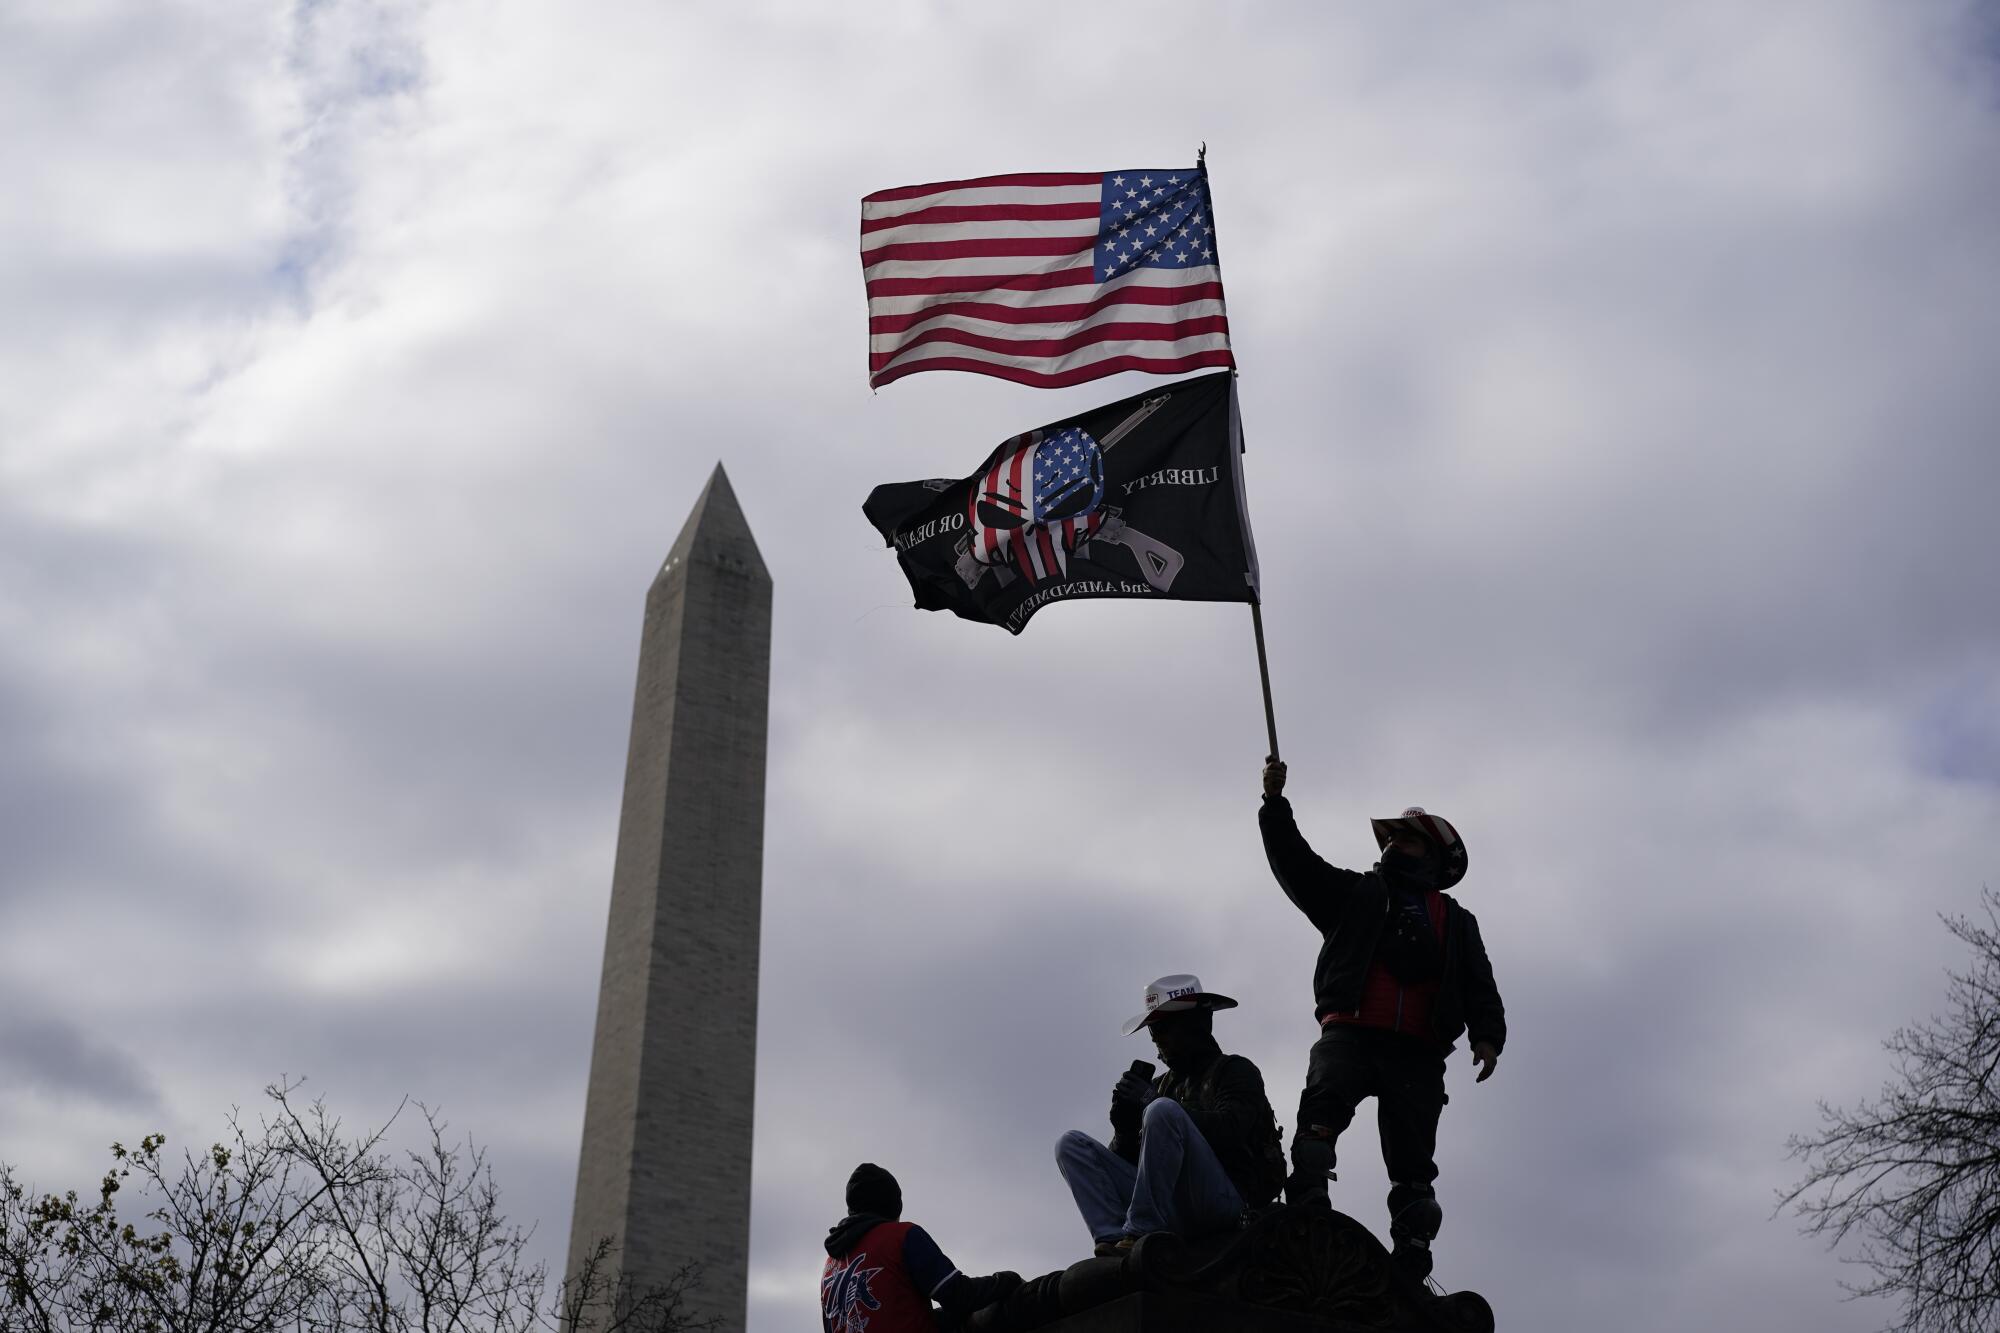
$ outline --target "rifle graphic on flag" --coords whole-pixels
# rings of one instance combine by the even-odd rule
[[[1019,634],[1036,611],[1054,600],[1110,597],[1249,602],[1252,614],[1271,760],[1278,756],[1257,569],[1239,463],[1241,434],[1204,144],[1193,170],[1027,173],[877,190],[862,200],[861,255],[869,309],[869,379],[876,389],[913,372],[953,370],[997,376],[1038,387],[1074,385],[1126,370],[1175,375],[1203,367],[1231,367],[1007,439],[971,477],[877,486],[863,510],[897,555],[920,609],[945,610]]]
[[[1006,440],[968,478],[877,486],[863,511],[896,554],[921,609],[945,610],[1020,634],[1034,613],[1055,600],[1110,597],[1256,602],[1256,562],[1237,463],[1241,448],[1232,374],[1225,372],[1177,382],[1166,389],[1117,402]]]
[[[1116,507],[1103,506],[1103,456],[1169,399],[1167,394],[1150,397],[1098,442],[1076,425],[1053,436],[1038,430],[1010,440],[980,480],[970,512],[971,531],[957,542],[955,570],[970,588],[990,572],[1003,588],[1016,576],[1007,561],[1011,555],[1030,584],[1067,572],[1069,554],[1080,553],[1093,540],[1127,547],[1139,561],[1140,572],[1158,591],[1168,592],[1185,561],[1178,551],[1131,528]]]

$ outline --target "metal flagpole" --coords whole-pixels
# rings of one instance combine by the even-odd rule
[[[1230,386],[1230,455],[1237,492],[1240,526],[1244,537],[1248,567],[1245,577],[1249,590],[1269,749],[1269,761],[1277,761],[1279,754],[1267,653],[1261,615],[1261,582],[1249,518],[1241,461],[1243,451],[1240,412],[1235,391],[1236,375],[1233,371]]]
[[[1254,630],[1269,745],[1268,761],[1277,761],[1280,757],[1278,741],[1275,726],[1274,711],[1264,635],[1261,616],[1261,601],[1252,600],[1251,605]]]
[[[1243,450],[1241,419],[1236,387],[1240,372],[1232,366],[1230,384],[1230,456],[1237,494],[1239,519],[1245,542],[1247,561],[1246,580],[1251,592],[1250,601],[1268,741],[1268,763],[1280,759],[1266,647],[1261,614],[1261,582],[1250,523],[1241,461]],[[1202,142],[1197,157],[1197,169],[1206,177],[1206,143]],[[1209,206],[1213,216],[1212,197]]]

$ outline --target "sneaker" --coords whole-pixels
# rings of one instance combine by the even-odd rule
[[[1094,1244],[1093,1257],[1100,1258],[1117,1257],[1123,1252],[1118,1241],[1099,1241]]]

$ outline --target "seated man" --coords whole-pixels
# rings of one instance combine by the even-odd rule
[[[822,1333],[936,1333],[940,1325],[931,1308],[935,1300],[954,1324],[972,1311],[1007,1296],[1022,1283],[1018,1275],[1007,1271],[977,1278],[964,1275],[946,1258],[922,1227],[901,1221],[902,1201],[899,1184],[890,1172],[870,1162],[856,1166],[845,1187],[846,1217],[830,1229],[825,1245],[828,1255],[821,1277]]]
[[[1195,975],[1162,976],[1146,989],[1143,1012],[1124,1024],[1126,1036],[1146,1027],[1168,1071],[1148,1083],[1151,1066],[1140,1060],[1114,1087],[1110,1117],[1113,1133],[1109,1148],[1078,1130],[1064,1134],[1057,1145],[1056,1159],[1100,1256],[1116,1254],[1144,1234],[1163,1230],[1191,1237],[1240,1226],[1245,1212],[1272,1203],[1286,1174],[1276,1122],[1257,1067],[1247,1058],[1224,1054],[1212,1036],[1213,1011],[1237,1005],[1230,997],[1205,991]]]

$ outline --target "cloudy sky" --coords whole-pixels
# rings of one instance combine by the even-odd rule
[[[109,1142],[155,1128],[200,1143],[279,1073],[302,1074],[357,1124],[415,1093],[490,1145],[512,1208],[553,1255],[566,1236],[643,591],[710,469],[723,459],[777,581],[750,1328],[808,1327],[822,1235],[856,1159],[896,1169],[915,1216],[965,1268],[1047,1271],[1084,1252],[1049,1150],[1064,1128],[1101,1129],[1109,1087],[1140,1041],[1116,1035],[1151,976],[1188,969],[1243,1001],[1217,1033],[1260,1064],[1288,1123],[1311,1037],[1312,932],[1269,881],[1253,824],[1264,734],[1243,606],[1082,604],[1047,609],[1023,638],[917,611],[858,507],[875,482],[966,472],[999,438],[1156,383],[1136,374],[1056,393],[944,373],[867,391],[857,199],[881,187],[1003,171],[1185,166],[1207,142],[1237,354],[1280,732],[1305,830],[1336,864],[1372,860],[1364,819],[1420,802],[1457,822],[1514,1035],[1493,1082],[1455,1056],[1442,1138],[1440,1279],[1486,1292],[1512,1328],[1868,1330],[1893,1310],[1840,1302],[1841,1263],[1772,1212],[1788,1135],[1880,1083],[1884,1034],[1938,1004],[1955,947],[1936,922],[2000,879],[2000,632],[1990,511],[2000,487],[2000,17],[1985,3],[1198,5],[552,5],[524,0],[228,4],[29,0],[0,7],[0,1068],[0,1157],[46,1188],[89,1183]],[[1383,1179],[1366,1118],[1346,1140],[1338,1204],[1381,1229]]]

